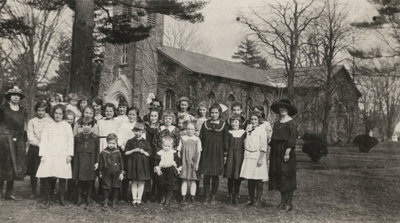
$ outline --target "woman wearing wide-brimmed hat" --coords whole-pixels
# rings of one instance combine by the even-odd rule
[[[24,134],[25,112],[19,101],[25,97],[22,90],[18,86],[14,86],[6,91],[5,94],[6,103],[0,107],[0,188],[3,188],[4,181],[7,181],[5,196],[4,194],[4,199],[9,200],[16,200],[12,193],[13,191],[14,180],[18,178],[23,178],[25,174],[25,158],[26,156]]]
[[[289,211],[293,209],[292,200],[293,193],[296,188],[296,163],[295,146],[297,135],[297,127],[292,117],[297,114],[297,109],[288,99],[281,99],[280,101],[276,102],[271,105],[271,110],[275,113],[279,115],[279,121],[274,123],[272,138],[270,144],[271,148],[270,157],[269,180],[269,190],[279,190],[281,194],[281,201],[278,207],[279,209]]]

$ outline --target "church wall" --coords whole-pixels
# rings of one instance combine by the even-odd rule
[[[257,105],[265,105],[266,109],[275,100],[277,94],[276,90],[270,87],[240,82],[233,80],[201,74],[191,72],[165,58],[162,58],[161,71],[159,74],[159,82],[157,90],[158,97],[163,100],[167,107],[175,111],[177,107],[173,106],[172,107],[170,102],[174,101],[175,103],[182,96],[188,96],[194,105],[191,112],[195,114],[197,109],[197,105],[202,101],[204,101],[209,105],[215,102],[224,104],[229,108],[234,101],[240,102],[243,106],[243,112],[248,113],[250,107]],[[174,100],[167,100],[167,99],[172,91],[174,95]],[[269,116],[269,120],[275,117]],[[268,113],[269,109],[265,112]]]

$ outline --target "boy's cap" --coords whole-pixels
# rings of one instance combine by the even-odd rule
[[[145,128],[144,124],[140,122],[137,122],[132,130],[134,131],[137,130],[144,130]]]

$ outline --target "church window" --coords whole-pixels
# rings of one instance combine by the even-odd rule
[[[173,90],[167,89],[169,90],[166,90],[165,98],[164,101],[165,109],[169,110],[173,110],[175,107],[175,92]]]
[[[250,96],[248,99],[247,97],[246,104],[246,114],[248,119],[251,118],[249,117],[252,111],[253,105],[253,100]]]
[[[132,7],[128,6],[122,6],[122,14],[125,18],[129,18],[132,14]]]
[[[127,44],[123,44],[122,47],[122,51],[120,60],[121,64],[127,64],[127,58],[128,50],[128,46]]]
[[[266,98],[263,103],[264,110],[265,118],[268,119],[269,111],[269,102]]]
[[[215,103],[216,101],[216,97],[214,92],[210,92],[208,96],[209,104],[211,105]]]
[[[235,101],[235,98],[233,94],[230,94],[228,97],[228,106],[229,116],[233,115],[232,114],[232,106]]]
[[[148,25],[153,26],[157,25],[156,24],[156,14],[154,13],[150,13],[152,14],[148,14],[147,17],[147,21]]]

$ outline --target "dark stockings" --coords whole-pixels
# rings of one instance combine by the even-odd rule
[[[82,196],[86,195],[86,202],[89,204],[91,200],[92,194],[93,193],[94,181],[78,181],[78,197],[77,204],[79,205],[82,201]]]
[[[50,199],[50,193],[54,193],[54,189],[57,178],[44,178],[43,182],[44,180],[45,200],[46,205],[49,205]],[[61,205],[65,205],[64,201],[64,197],[66,188],[66,179],[64,179],[58,178],[59,180],[59,185],[60,203]]]
[[[6,187],[5,196],[3,197],[7,198],[11,196],[13,191],[14,183],[14,181],[12,180],[8,181],[6,181]],[[4,181],[2,180],[0,180],[0,186],[1,192],[2,194],[4,183]]]
[[[204,192],[206,199],[209,199],[210,192],[210,186],[211,188],[211,197],[210,199],[215,199],[215,196],[218,191],[219,183],[219,176],[214,176],[204,175],[203,185],[204,187]]]

